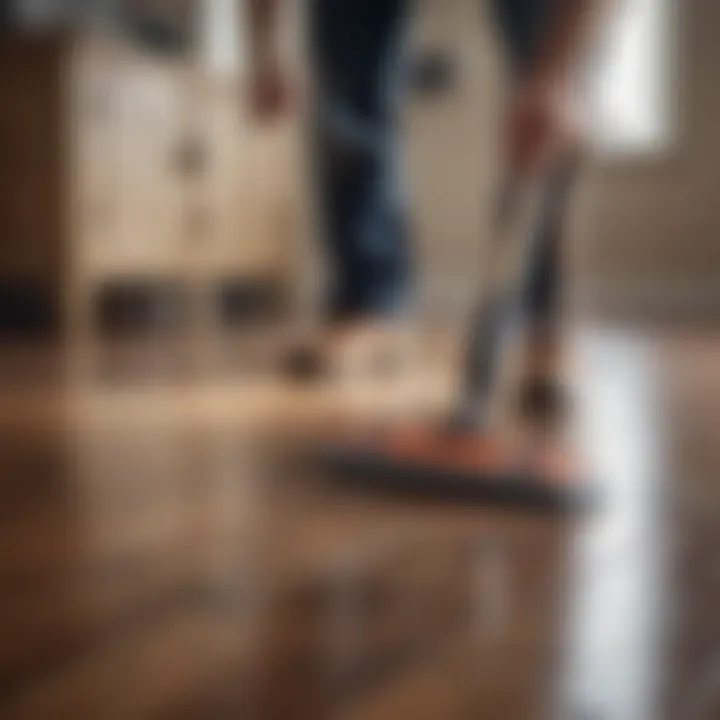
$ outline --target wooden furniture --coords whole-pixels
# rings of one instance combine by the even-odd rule
[[[21,325],[33,318],[41,325],[81,333],[93,326],[95,309],[106,299],[134,290],[148,297],[172,298],[174,318],[179,319],[178,300],[198,317],[207,315],[201,305],[216,296],[215,288],[239,283],[284,285],[281,271],[283,220],[288,218],[288,195],[283,189],[289,148],[287,127],[260,137],[244,117],[236,78],[215,79],[179,62],[145,55],[119,41],[76,36],[55,36],[3,39],[0,45],[0,280],[0,316]]]

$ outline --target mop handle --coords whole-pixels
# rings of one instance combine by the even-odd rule
[[[510,300],[519,290],[532,248],[533,231],[538,209],[539,193],[537,180],[519,178],[514,173],[508,173],[502,181],[494,212],[491,243],[485,264],[486,280],[483,295],[486,299],[502,296]]]
[[[510,173],[501,182],[493,219],[493,237],[484,266],[486,271],[480,300],[473,315],[463,371],[464,379],[458,404],[458,416],[472,418],[476,411],[482,414],[494,387],[498,366],[502,360],[503,341],[509,313],[517,299],[532,248],[532,231],[537,215],[539,195],[538,183],[530,179],[521,179]]]

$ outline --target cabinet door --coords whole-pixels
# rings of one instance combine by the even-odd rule
[[[118,143],[120,102],[118,75],[120,64],[112,48],[88,44],[80,46],[71,62],[71,111],[72,194],[70,198],[72,213],[73,269],[76,275],[82,276],[91,271],[97,260],[115,252],[117,237],[119,162],[119,150]]]
[[[198,245],[202,255],[200,266],[213,277],[275,274],[289,253],[288,241],[293,229],[297,197],[297,155],[292,121],[262,128],[248,119],[241,105],[241,97],[236,87],[229,84],[217,84],[206,92],[204,123],[208,146],[208,166],[201,201],[209,214],[208,233],[205,243]]]
[[[244,223],[247,219],[239,185],[242,158],[239,153],[239,107],[232,104],[230,95],[223,95],[213,83],[208,81],[201,87],[196,86],[194,90],[200,109],[194,119],[198,135],[204,154],[204,166],[190,187],[188,197],[188,246],[190,250],[189,260],[195,271],[203,276],[223,274],[235,265],[237,253],[243,242]]]
[[[156,67],[144,62],[129,62],[119,79],[118,137],[117,238],[110,261],[116,272],[138,274],[177,272],[183,261],[182,241],[184,201],[182,176],[178,169],[178,153],[183,140],[182,121],[186,109],[182,76],[164,67]]]

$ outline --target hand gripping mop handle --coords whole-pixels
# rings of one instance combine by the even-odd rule
[[[464,359],[463,378],[456,419],[462,425],[484,425],[488,420],[489,407],[504,349],[506,332],[513,311],[519,300],[523,279],[526,275],[532,249],[533,231],[538,214],[539,189],[537,181],[508,175],[501,184],[493,219],[493,235],[484,268],[481,296],[471,316],[471,325]]]

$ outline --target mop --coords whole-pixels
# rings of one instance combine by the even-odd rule
[[[320,458],[338,480],[359,483],[382,490],[390,490],[455,500],[489,502],[555,510],[578,510],[593,506],[599,494],[587,470],[569,450],[541,436],[519,444],[498,428],[496,395],[499,373],[507,357],[508,337],[533,248],[534,228],[543,201],[538,183],[507,177],[501,185],[493,225],[493,234],[482,292],[471,320],[461,373],[459,394],[449,418],[444,422],[407,422],[371,431],[351,432],[326,442],[320,450]]]

